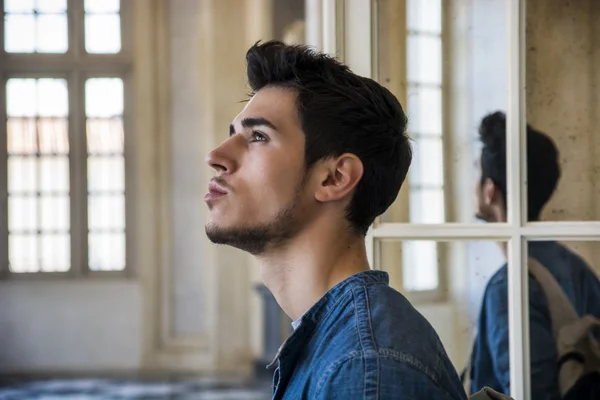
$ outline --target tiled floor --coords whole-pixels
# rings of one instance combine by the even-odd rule
[[[23,383],[13,383],[0,387],[0,400],[23,400],[27,399],[46,400],[67,400],[134,399],[154,400],[163,399],[202,400],[261,400],[270,399],[270,388],[267,382],[249,384],[232,381],[218,381],[214,379],[201,378],[183,380],[156,380],[152,381],[105,379],[61,379],[39,380]]]

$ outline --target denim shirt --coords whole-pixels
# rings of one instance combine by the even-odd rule
[[[272,365],[278,365],[273,378],[273,399],[368,399],[402,399],[409,400],[440,399],[467,399],[457,374],[433,328],[411,305],[400,293],[389,287],[387,273],[380,271],[366,271],[352,276],[334,287],[309,310],[303,316],[300,324],[282,346]]]
[[[507,268],[505,264],[490,280],[486,288],[478,325],[478,334],[473,351],[471,375],[471,392],[475,392],[484,386],[488,386],[507,395],[510,390],[510,382],[508,324],[508,289]],[[543,265],[556,279],[580,316],[590,314],[600,318],[600,280],[581,258],[556,242],[530,242],[529,247],[529,254]],[[547,299],[539,283],[530,274],[529,281],[530,352],[531,358],[531,400],[554,400],[559,398],[556,344],[553,335]]]

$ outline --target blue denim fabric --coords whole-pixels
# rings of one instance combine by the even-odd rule
[[[438,337],[431,325],[421,316],[401,294],[389,287],[387,274],[380,271],[368,271],[352,276],[332,289],[302,317],[301,324],[284,343],[272,365],[278,365],[273,378],[273,399],[345,399],[394,399],[415,400],[438,399],[467,399],[457,373],[450,362]]]
[[[475,392],[484,386],[488,386],[507,395],[510,390],[510,382],[508,324],[508,289],[507,266],[505,265],[488,281],[478,323],[478,333],[473,352],[471,376],[471,392]],[[529,254],[547,268],[559,283],[579,315],[591,314],[600,318],[600,280],[581,258],[556,242],[532,242],[529,246]],[[559,398],[556,345],[553,336],[550,316],[546,297],[539,283],[529,276],[529,293],[531,381],[532,400],[554,400]]]

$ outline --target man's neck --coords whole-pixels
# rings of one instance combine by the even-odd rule
[[[366,253],[364,238],[349,232],[346,227],[337,229],[331,226],[321,226],[317,224],[305,230],[284,247],[267,253],[258,257],[263,282],[273,295],[286,314],[293,320],[297,320],[301,316],[333,287],[340,282],[355,274],[369,269]]]

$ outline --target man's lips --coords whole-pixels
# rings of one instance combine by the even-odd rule
[[[227,195],[228,191],[225,189],[223,187],[213,180],[209,183],[208,188],[208,192],[204,197],[204,201],[206,202],[218,199]]]

